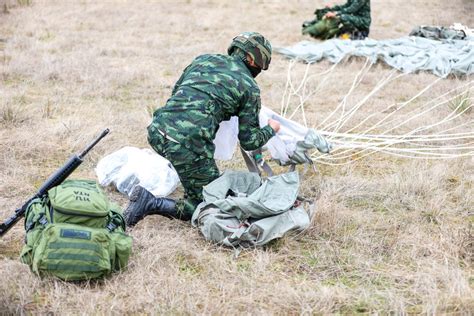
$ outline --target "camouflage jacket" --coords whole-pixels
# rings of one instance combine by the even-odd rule
[[[345,4],[333,6],[328,8],[321,9],[317,9],[315,13],[318,19],[322,19],[324,15],[328,12],[335,12],[340,19],[342,24],[349,29],[356,29],[360,31],[369,31],[370,26],[371,22],[370,7],[370,0],[348,0]]]
[[[236,57],[216,54],[212,55],[208,54],[199,56],[186,68],[174,87],[172,93],[165,106],[156,110],[153,116],[153,125],[187,148],[204,157],[213,158],[215,147],[213,143],[220,122],[227,120],[232,116],[239,116],[239,131],[238,136],[241,146],[246,150],[253,150],[261,147],[275,134],[270,125],[260,129],[258,116],[261,108],[260,91],[254,79],[244,63]]]

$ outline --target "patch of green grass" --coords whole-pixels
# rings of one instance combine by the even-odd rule
[[[166,77],[171,76],[175,76],[175,73],[173,71],[169,70],[165,70],[164,72],[163,70],[163,76]]]
[[[49,30],[46,30],[46,33],[45,33],[38,37],[39,41],[46,42],[53,40],[55,37],[54,33],[53,35]]]
[[[466,92],[466,93],[458,95],[451,101],[448,105],[452,110],[458,112],[456,113],[468,114],[472,112],[472,103],[469,92]]]
[[[43,107],[43,109],[42,118],[49,119],[53,118],[53,117],[55,110],[50,100],[49,99]]]
[[[409,100],[409,97],[401,95],[397,97],[396,100],[397,102],[402,103],[403,103]]]
[[[237,270],[240,272],[246,272],[250,271],[251,267],[252,267],[252,263],[250,261],[246,260],[239,260],[237,263]]]
[[[389,212],[388,208],[384,205],[384,197],[380,196],[356,196],[345,199],[344,201],[347,207],[352,208],[356,208],[360,209],[369,210],[373,212],[384,213]]]
[[[345,305],[341,307],[339,311],[341,314],[356,315],[366,315],[370,314],[375,313],[382,308],[387,304],[385,297],[380,295],[376,295],[373,297],[371,297],[369,301],[362,299],[357,300],[352,304]],[[388,310],[386,314],[392,314]]]
[[[369,304],[365,302],[357,302],[354,307],[354,311],[357,313],[366,313],[370,311]]]
[[[303,251],[303,256],[305,257],[305,261],[309,266],[313,268],[317,267],[320,263],[320,261],[317,256],[314,252],[305,251],[304,253]]]
[[[26,119],[26,118],[24,114],[23,107],[20,105],[16,105],[9,103],[6,104],[1,107],[0,112],[0,123],[2,123],[8,125],[8,124],[15,125],[23,123]]]
[[[427,222],[432,224],[436,224],[436,225],[440,223],[440,212],[436,210],[425,210],[421,212],[421,214],[422,218],[427,221]]]
[[[421,314],[423,311],[423,306],[421,304],[417,304],[415,305],[407,306],[406,308],[406,312],[409,314]]]
[[[28,6],[32,5],[33,1],[31,0],[17,0],[18,5],[23,6]]]
[[[360,286],[363,282],[363,280],[359,277],[355,275],[345,274],[344,274],[337,277],[324,279],[322,282],[323,285],[335,286],[339,285],[340,287],[341,285],[350,288],[356,288]]]
[[[14,86],[23,83],[28,78],[17,74],[5,73],[1,75],[2,83],[3,84],[6,86]],[[4,58],[8,58],[8,60],[4,60],[5,64],[12,58],[9,56],[4,56]]]
[[[272,240],[264,246],[264,249],[270,251],[275,252],[279,252],[285,245],[285,243],[284,238],[279,238]]]
[[[201,264],[193,257],[182,253],[178,253],[176,256],[176,260],[178,265],[179,271],[183,273],[195,276],[200,275],[203,271],[204,270]]]

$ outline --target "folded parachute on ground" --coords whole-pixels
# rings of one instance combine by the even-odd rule
[[[192,219],[193,226],[198,227],[206,239],[222,245],[238,248],[261,246],[274,239],[279,238],[291,231],[301,231],[309,227],[314,208],[311,202],[298,203],[299,178],[297,172],[292,172],[270,177],[263,180],[255,173],[236,171],[226,171],[223,175],[203,188],[204,202],[198,205]]]
[[[396,39],[378,40],[371,39],[350,41],[346,40],[334,39],[322,42],[303,41],[288,47],[276,47],[274,51],[287,57],[311,63],[326,59],[333,63],[339,63],[347,56],[366,57],[370,59],[372,63],[383,61],[390,66],[406,73],[411,73],[419,71],[429,71],[438,76],[445,77],[451,74],[458,75],[471,75],[474,71],[473,61],[474,57],[474,37],[468,37],[464,40],[447,40],[439,41],[420,37],[413,36]]]

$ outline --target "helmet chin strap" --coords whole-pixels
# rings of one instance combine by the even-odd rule
[[[246,63],[247,68],[249,69],[251,73],[254,78],[258,76],[258,75],[261,71],[262,69],[258,67],[251,66]]]
[[[260,73],[262,69],[259,67],[251,66],[248,61],[247,57],[247,53],[246,53],[242,50],[237,48],[232,52],[232,56],[235,56],[242,60],[251,73],[254,79]]]

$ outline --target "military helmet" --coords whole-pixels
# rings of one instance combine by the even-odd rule
[[[256,65],[263,70],[267,70],[269,66],[271,59],[272,48],[270,42],[266,39],[258,32],[244,32],[235,37],[230,45],[228,49],[228,53],[230,56],[236,47],[241,49],[252,57]]]

